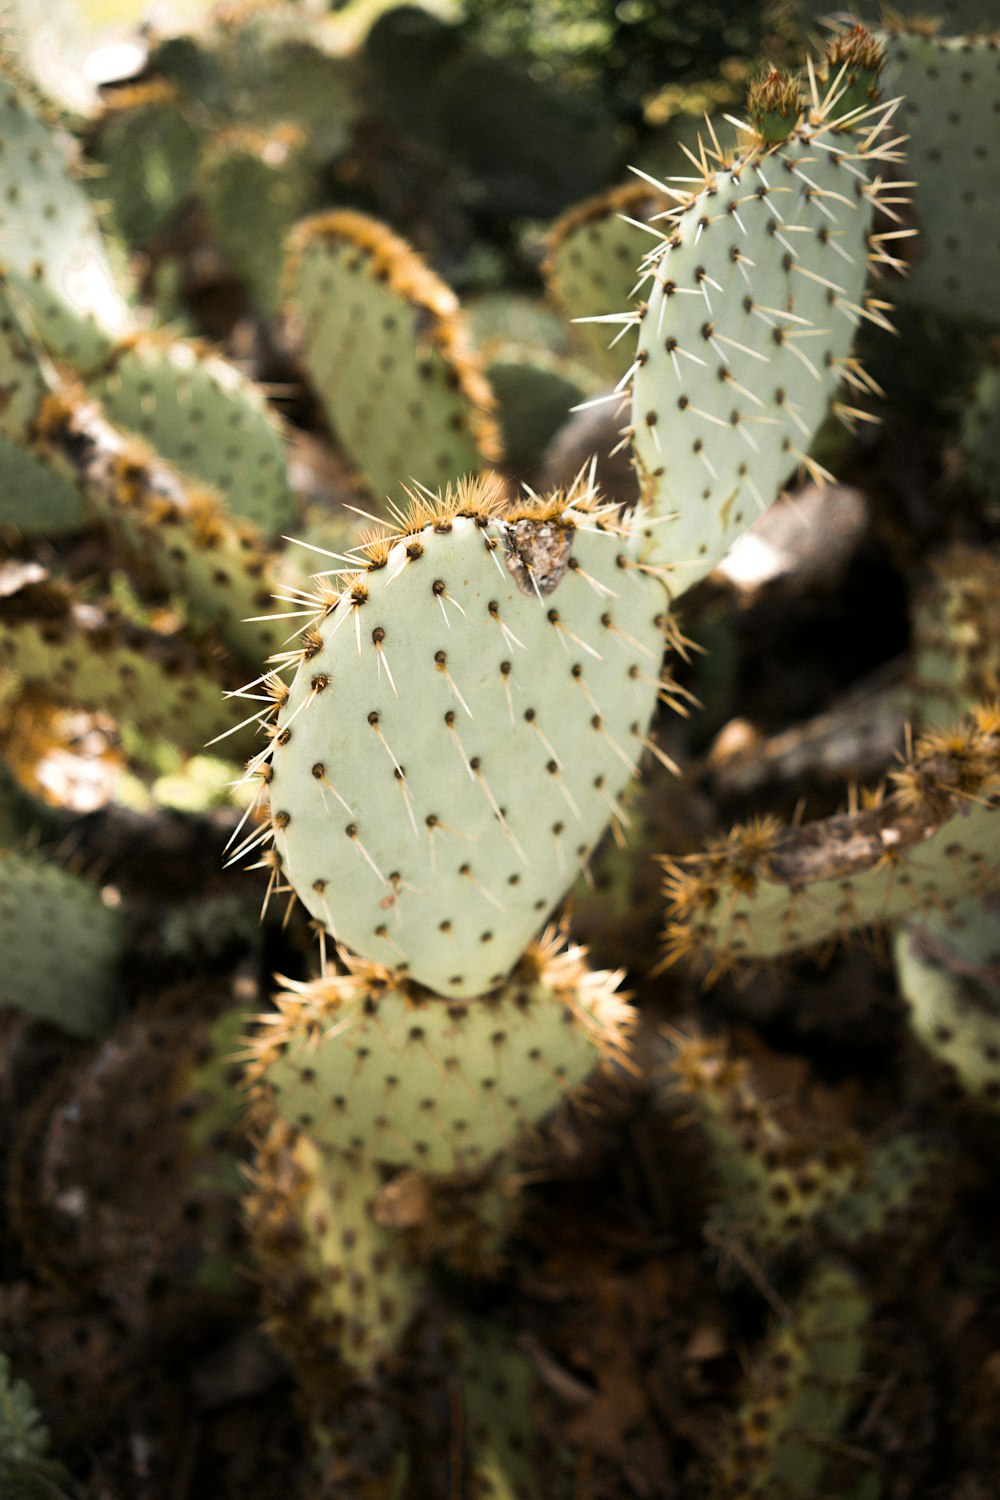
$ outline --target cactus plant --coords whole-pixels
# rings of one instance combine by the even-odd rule
[[[667,958],[696,955],[716,974],[736,963],[751,962],[834,943],[857,929],[902,918],[912,911],[947,910],[973,891],[988,891],[997,884],[997,715],[984,708],[953,730],[927,735],[916,744],[911,760],[893,774],[894,792],[870,807],[796,830],[784,830],[773,820],[736,828],[712,851],[682,862],[667,861]]]
[[[294,232],[287,272],[292,303],[302,323],[306,364],[335,432],[356,461],[376,499],[397,498],[399,481],[437,488],[499,458],[498,439],[491,415],[495,400],[473,356],[454,295],[397,235],[367,216],[343,211],[303,221]]]
[[[1000,927],[996,899],[964,901],[945,917],[933,915],[913,920],[901,928],[894,940],[895,961],[901,992],[909,1004],[912,1029],[926,1048],[955,1074],[962,1089],[988,1107],[1000,1108]]]

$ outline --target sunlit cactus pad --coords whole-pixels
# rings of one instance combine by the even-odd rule
[[[605,826],[644,749],[656,698],[667,623],[663,585],[636,564],[634,538],[590,489],[507,507],[494,488],[478,486],[414,507],[414,520],[373,548],[369,568],[327,595],[305,635],[294,683],[273,688],[278,709],[267,776],[274,841],[287,879],[326,931],[367,958],[407,970],[412,978],[447,996],[477,995],[499,984],[565,892]]]
[[[505,986],[492,996],[459,1002],[445,1000],[409,985],[400,975],[356,962],[347,975],[291,984],[278,998],[278,1014],[263,1019],[251,1074],[280,1116],[307,1133],[320,1150],[356,1154],[359,1163],[409,1165],[434,1174],[481,1167],[578,1087],[604,1057],[624,1057],[633,1019],[631,1009],[616,992],[621,974],[587,970],[582,949],[565,949],[552,933],[529,949]]]
[[[901,29],[887,36],[887,88],[904,97],[897,124],[907,135],[907,176],[915,181],[913,195],[920,231],[914,267],[906,278],[892,283],[893,299],[930,308],[951,319],[1000,324],[996,299],[986,292],[1000,277],[1000,240],[998,236],[996,184],[1000,160],[996,129],[1000,99],[1000,42],[997,37],[964,38],[928,35],[923,31]]]
[[[986,892],[1000,884],[1000,720],[994,712],[983,711],[953,731],[930,735],[919,743],[910,762],[894,774],[895,792],[872,808],[787,831],[771,820],[733,829],[713,852],[668,864],[667,951],[671,957],[690,956],[708,964],[715,974],[738,962],[760,960],[836,942],[854,930],[896,920],[918,911],[946,910],[973,891]]]
[[[473,356],[455,296],[406,243],[379,222],[348,210],[304,220],[292,238],[288,274],[291,301],[301,321],[307,368],[336,436],[357,463],[376,499],[399,498],[400,485],[415,482],[432,488],[477,471],[500,456],[491,391]]]
[[[3,268],[30,308],[31,317],[50,353],[85,370],[99,362],[116,336],[126,331],[129,315],[113,279],[111,268],[85,189],[75,177],[68,146],[47,121],[24,85],[3,70],[0,74],[0,114],[4,147],[0,155],[0,228]]]
[[[865,300],[873,205],[880,195],[882,172],[896,154],[879,134],[892,108],[870,110],[839,121],[832,106],[817,97],[780,144],[772,145],[752,133],[732,156],[704,146],[696,163],[705,183],[662,222],[663,240],[649,252],[642,294],[649,304],[630,316],[639,323],[632,396],[633,439],[644,495],[658,519],[650,532],[649,555],[671,568],[678,593],[709,571],[731,544],[775,498],[799,465],[824,477],[807,452],[843,380],[863,391],[866,377],[848,357],[857,327],[865,316],[885,323],[883,311]]]

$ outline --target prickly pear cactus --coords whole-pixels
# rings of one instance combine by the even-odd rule
[[[569,318],[576,320],[575,332],[598,369],[607,377],[618,380],[625,374],[634,355],[629,337],[614,339],[615,330],[601,320],[610,308],[623,308],[634,302],[641,277],[638,269],[659,232],[659,225],[650,222],[674,208],[673,198],[644,181],[630,183],[589,200],[562,216],[549,233],[544,273],[549,294]]]
[[[829,1261],[816,1269],[797,1298],[787,1321],[776,1326],[749,1378],[748,1396],[738,1415],[735,1433],[710,1492],[714,1500],[811,1500],[818,1493],[833,1449],[854,1404],[866,1350],[870,1304],[855,1276],[845,1268]]]
[[[947,917],[929,915],[910,922],[897,933],[894,944],[896,971],[902,993],[909,1005],[912,1029],[923,1046],[952,1072],[963,1090],[988,1108],[1000,1109],[1000,909],[994,896],[982,901],[962,901]]]
[[[907,176],[915,179],[914,202],[920,228],[915,264],[906,278],[892,283],[892,297],[902,303],[933,309],[947,317],[995,326],[999,318],[992,298],[983,296],[983,288],[995,282],[1000,267],[995,220],[996,137],[995,126],[999,96],[996,38],[929,35],[922,28],[892,28],[886,39],[886,84],[890,92],[903,98],[896,125],[906,137]]]
[[[301,322],[307,368],[337,437],[352,455],[376,499],[400,499],[399,486],[414,482],[433,488],[475,472],[499,457],[498,437],[491,415],[495,402],[470,348],[455,296],[405,242],[377,221],[353,212],[340,211],[303,221],[292,238],[287,276],[291,302]]]
[[[0,77],[0,107],[4,124],[4,148],[0,165],[0,196],[4,202],[0,223],[4,241],[3,262],[6,275],[26,303],[44,344],[53,357],[72,363],[79,371],[95,368],[129,325],[129,312],[116,284],[86,191],[74,174],[68,143],[53,130],[23,84],[6,71]]]
[[[714,851],[683,861],[667,861],[667,949],[669,957],[697,956],[716,974],[738,962],[751,962],[837,942],[858,929],[903,918],[913,911],[948,910],[972,891],[987,892],[998,883],[998,718],[994,711],[982,710],[952,731],[930,734],[917,743],[911,761],[894,774],[895,792],[869,808],[790,832],[771,820],[733,829]]]
[[[638,562],[633,534],[589,488],[508,507],[495,489],[479,485],[415,505],[412,521],[370,548],[368,568],[328,595],[307,629],[292,686],[277,683],[271,745],[251,767],[266,780],[272,836],[284,871],[310,913],[337,940],[449,997],[478,995],[499,984],[559,900],[599,836],[646,747],[666,629],[664,589]],[[267,829],[247,836],[252,848]]]
[[[839,70],[822,99],[814,86],[812,101],[800,104],[797,86],[777,74],[765,81],[751,102],[758,125],[748,125],[734,156],[724,151],[714,136],[694,161],[703,183],[692,195],[663,190],[680,198],[643,266],[642,307],[621,317],[637,325],[638,341],[632,368],[632,432],[644,499],[652,514],[647,555],[671,569],[671,587],[679,593],[711,570],[731,544],[775,498],[799,466],[822,478],[823,472],[809,457],[810,445],[843,381],[862,391],[867,379],[849,354],[858,326],[866,318],[885,325],[884,311],[865,294],[870,252],[883,257],[895,230],[872,238],[873,210],[885,194],[883,172],[898,156],[883,134],[892,106],[843,111]]]
[[[506,986],[495,995],[465,1003],[446,1002],[394,972],[353,960],[348,974],[292,985],[278,999],[278,1014],[263,1018],[249,1075],[272,1124],[258,1166],[250,1213],[252,1231],[272,1286],[274,1316],[297,1361],[306,1357],[302,1337],[321,1339],[333,1360],[367,1371],[396,1347],[422,1294],[423,1279],[379,1199],[387,1168],[415,1168],[430,1174],[464,1172],[487,1165],[577,1088],[602,1060],[624,1057],[633,1017],[616,990],[620,975],[588,972],[580,950],[565,950],[551,934],[527,953]],[[294,1286],[302,1287],[297,1329],[285,1317]]]
[[[979,704],[1000,700],[1000,560],[990,549],[957,546],[936,560],[931,577],[920,592],[913,611],[912,685],[919,722],[926,727],[949,725]]]
[[[35,856],[6,850],[0,855],[0,1003],[53,1022],[78,1037],[95,1037],[110,1028],[119,1006],[118,964],[122,943],[121,919],[116,911],[104,903],[98,890],[87,881]]]

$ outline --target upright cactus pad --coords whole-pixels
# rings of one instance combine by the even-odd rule
[[[639,323],[632,394],[633,441],[644,495],[656,519],[648,541],[648,554],[671,569],[676,592],[707,574],[732,543],[773,500],[800,464],[819,474],[807,451],[844,378],[863,389],[865,378],[849,357],[856,329],[866,315],[884,324],[884,312],[864,301],[873,209],[882,196],[882,171],[897,156],[882,134],[890,109],[875,109],[839,116],[836,78],[825,101],[816,95],[809,110],[788,103],[787,84],[775,75],[775,108],[790,110],[777,145],[751,128],[734,157],[703,146],[696,164],[705,184],[672,212],[647,260],[648,304],[622,317]],[[757,119],[770,122],[757,91]]]
[[[991,1108],[1000,1110],[1000,908],[995,897],[982,901],[972,900],[962,903],[945,918],[934,914],[909,922],[895,937],[894,954],[900,989],[909,1004],[912,1029],[924,1046],[953,1072],[964,1091]]]
[[[971,894],[988,891],[1000,884],[1000,716],[985,709],[956,730],[929,735],[918,744],[911,761],[894,774],[895,793],[871,808],[785,832],[769,822],[734,829],[716,850],[668,865],[667,955],[707,961],[715,974],[740,961],[751,962],[835,942],[858,928],[895,921],[917,911],[947,910]]]
[[[89,388],[116,427],[138,434],[164,459],[201,484],[214,487],[231,513],[254,522],[268,535],[275,535],[290,523],[296,512],[289,485],[281,429],[255,386],[229,364],[198,343],[157,335],[134,335],[115,348]]]
[[[775,1329],[750,1376],[747,1399],[737,1416],[736,1429],[716,1480],[708,1489],[712,1500],[810,1500],[824,1492],[820,1487],[832,1452],[855,1400],[865,1352],[870,1303],[852,1273],[833,1263],[819,1264],[797,1299],[788,1321]]]
[[[454,295],[407,244],[377,221],[353,212],[339,211],[309,219],[298,227],[291,242],[288,281],[292,303],[301,321],[307,368],[336,435],[361,470],[376,499],[399,498],[399,485],[414,482],[433,488],[479,470],[499,457],[498,435],[491,416],[494,399],[471,351]]]
[[[589,489],[505,507],[494,488],[478,486],[414,505],[413,522],[372,547],[369,568],[330,593],[305,634],[295,681],[277,684],[270,768],[264,766],[274,839],[286,876],[309,911],[340,942],[450,997],[478,995],[498,985],[559,901],[603,829],[642,753],[657,695],[666,621],[664,591],[658,579],[637,565],[635,539]]]
[[[74,174],[67,146],[52,128],[24,85],[7,72],[0,72],[0,117],[3,123],[3,151],[0,155],[0,226],[3,265],[8,279],[28,304],[32,321],[50,354],[85,371],[100,362],[115,338],[125,332],[130,316],[116,286],[88,196]]]
[[[913,194],[920,230],[915,264],[908,278],[893,285],[892,294],[897,301],[932,309],[949,318],[1000,325],[995,299],[984,295],[984,288],[994,285],[1000,273],[1000,246],[996,216],[997,143],[996,125],[1000,96],[996,37],[960,38],[927,35],[925,30],[901,28],[887,36],[887,88],[904,98],[897,124],[907,136],[907,176],[916,180]]]
[[[117,968],[122,939],[120,916],[103,902],[97,889],[86,881],[34,856],[5,852],[0,854],[0,1004],[55,1023],[76,1036],[93,1037],[107,1029],[114,1019],[118,1001]]]

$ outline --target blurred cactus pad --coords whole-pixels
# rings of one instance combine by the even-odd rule
[[[1000,34],[988,0],[839,4],[778,0],[7,0],[0,18],[0,1500],[982,1500],[996,1500],[1000,1445],[1000,247],[996,219]]]

